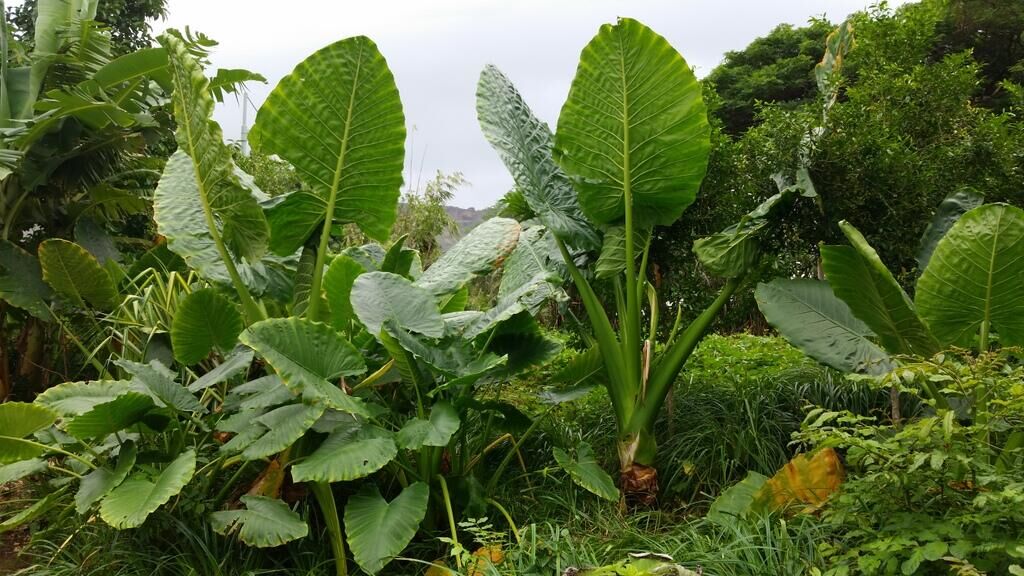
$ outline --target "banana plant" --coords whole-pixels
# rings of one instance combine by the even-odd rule
[[[922,269],[912,301],[858,230],[848,222],[838,224],[850,243],[846,246],[821,246],[821,256],[826,278],[822,281],[809,279],[777,279],[758,285],[755,294],[759,307],[769,323],[793,344],[818,361],[844,372],[886,373],[898,364],[901,357],[927,358],[950,346],[989,350],[992,335],[997,333],[1000,346],[1024,345],[1024,303],[1019,288],[1024,277],[1024,210],[1004,204],[978,204],[980,198],[960,191],[944,201],[923,238],[919,259]],[[941,404],[942,396],[933,388],[932,397]]]
[[[660,303],[654,286],[647,280],[648,254],[653,227],[671,225],[695,199],[707,168],[710,130],[698,82],[684,59],[664,38],[634,19],[605,25],[582,51],[578,69],[554,133],[534,115],[510,81],[493,65],[483,69],[478,86],[477,111],[483,133],[509,169],[525,210],[549,229],[586,310],[596,345],[584,355],[601,369],[591,377],[607,387],[617,425],[620,485],[626,498],[651,503],[657,493],[655,422],[678,373],[717,315],[760,258],[758,237],[774,207],[792,194],[787,190],[714,239],[694,247],[706,266],[727,279],[711,306],[680,331],[678,322],[666,339],[659,341],[657,332]],[[607,312],[592,284],[595,279],[609,282],[615,298]]]

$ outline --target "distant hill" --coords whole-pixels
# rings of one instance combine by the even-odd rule
[[[445,206],[446,210],[451,217],[455,220],[459,228],[459,236],[454,236],[447,234],[443,235],[440,241],[441,249],[445,250],[457,241],[459,237],[467,233],[490,216],[492,211],[490,209],[478,210],[474,208],[463,208],[452,206]]]
[[[490,209],[478,210],[474,208],[463,208],[452,206],[446,206],[446,210],[451,217],[456,221],[462,234],[466,233],[489,216]]]

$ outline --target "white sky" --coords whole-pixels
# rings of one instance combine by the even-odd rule
[[[457,206],[483,208],[491,205],[512,186],[506,170],[479,131],[475,115],[475,85],[481,68],[493,62],[511,78],[537,115],[554,127],[575,70],[580,51],[602,24],[622,15],[637,18],[667,38],[703,77],[720,61],[725,51],[740,49],[781,22],[802,25],[811,17],[823,15],[836,22],[874,0],[408,0],[169,0],[169,18],[154,28],[189,26],[221,42],[211,57],[216,67],[247,68],[267,76],[268,85],[252,84],[250,95],[257,108],[278,80],[311,52],[336,40],[355,35],[368,35],[379,45],[397,80],[409,129],[406,164],[406,185],[430,179],[437,170],[462,172],[471,185],[459,191],[453,203]],[[215,112],[228,138],[238,139],[242,108],[231,100]]]

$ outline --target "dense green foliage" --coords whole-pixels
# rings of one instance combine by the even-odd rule
[[[665,300],[681,302],[690,318],[710,302],[706,287],[717,283],[706,277],[689,250],[695,239],[732,223],[751,206],[775,193],[774,174],[791,174],[800,164],[805,135],[818,127],[827,127],[811,149],[809,173],[821,202],[795,204],[770,237],[778,260],[769,275],[806,275],[814,273],[818,265],[817,242],[837,242],[842,236],[835,223],[844,219],[859,227],[908,290],[915,279],[917,243],[935,207],[948,195],[962,189],[975,189],[989,200],[1023,204],[1024,168],[1019,151],[1024,143],[1020,117],[1019,76],[1023,22],[1018,3],[928,0],[894,9],[883,6],[851,16],[855,44],[843,60],[839,99],[822,121],[820,96],[781,101],[760,92],[744,99],[710,85],[705,89],[713,119],[712,150],[708,174],[695,206],[673,227],[656,235],[650,256],[663,278]],[[731,58],[708,77],[733,75],[732,62],[756,61],[774,41],[778,31]],[[762,323],[749,298],[726,311],[729,325],[759,327]],[[756,108],[755,122],[743,133],[729,134],[730,109]],[[765,60],[782,67],[787,60],[781,48],[776,60]],[[811,83],[813,62],[807,62],[803,78]]]
[[[381,50],[367,37],[342,38],[309,55],[276,85],[257,113],[250,156],[226,142],[212,111],[225,95],[263,77],[244,70],[211,70],[209,37],[169,30],[151,47],[147,24],[164,3],[37,0],[8,13],[0,83],[0,572],[41,575],[448,574],[482,576],[1024,573],[1024,291],[1021,129],[1024,8],[992,0],[926,0],[892,10],[882,3],[839,25],[782,26],[733,54],[702,84],[664,37],[628,17],[602,27],[584,49],[555,133],[536,117],[505,75],[488,65],[476,89],[479,125],[516,181],[494,217],[460,231],[446,206],[463,177],[439,173],[422,188],[404,183],[406,120],[396,81]],[[721,333],[742,325],[782,336]]]

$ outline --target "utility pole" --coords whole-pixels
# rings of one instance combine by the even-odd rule
[[[250,102],[247,89],[243,85],[242,90],[243,95],[242,104],[242,122],[240,136],[240,147],[241,153],[245,156],[249,156],[248,131],[249,133],[248,120],[248,111],[250,104]]]

